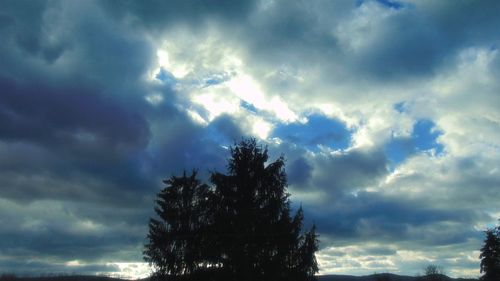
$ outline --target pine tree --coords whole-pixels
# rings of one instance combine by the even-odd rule
[[[155,277],[175,279],[187,279],[182,277],[190,276],[209,264],[210,262],[205,240],[208,224],[212,221],[209,210],[211,194],[208,185],[200,183],[196,176],[196,172],[194,170],[189,177],[185,172],[181,178],[173,176],[163,182],[167,185],[158,195],[156,202],[155,211],[159,219],[150,219],[148,237],[149,243],[145,245],[145,260],[155,267]]]
[[[304,242],[301,246],[300,257],[300,262],[299,272],[301,272],[304,277],[304,280],[314,280],[314,275],[318,270],[318,266],[314,254],[318,249],[318,237],[316,233],[316,227],[314,224],[312,228],[308,233],[305,234],[304,238]]]
[[[486,236],[483,247],[479,250],[481,251],[480,258],[481,259],[480,270],[484,274],[481,278],[481,280],[488,281],[496,281],[500,280],[500,226],[495,228],[485,231]]]
[[[267,149],[258,146],[253,139],[243,141],[235,147],[231,148],[231,156],[228,167],[228,174],[214,173],[211,178],[215,188],[215,196],[219,202],[219,211],[215,218],[216,227],[225,238],[220,246],[223,252],[223,267],[228,269],[228,274],[232,280],[291,280],[301,276],[303,281],[313,277],[318,270],[314,254],[317,249],[317,239],[314,228],[309,233],[301,234],[303,216],[302,207],[292,219],[290,215],[291,210],[289,196],[286,190],[287,186],[286,175],[284,168],[285,160],[281,157],[266,166],[268,159]]]
[[[318,250],[318,241],[314,226],[307,233],[302,233],[303,210],[301,206],[292,217],[283,156],[268,164],[268,156],[267,149],[257,145],[255,139],[248,139],[231,148],[227,174],[214,172],[211,176],[212,187],[199,182],[194,171],[191,176],[173,177],[165,181],[166,187],[159,193],[155,210],[159,218],[150,220],[148,240],[144,252],[145,258],[154,268],[156,277],[172,280],[226,280],[230,281],[271,280],[295,280],[299,281],[314,280],[314,276],[318,269],[314,253]]]

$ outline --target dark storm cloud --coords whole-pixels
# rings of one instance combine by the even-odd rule
[[[398,78],[402,76],[433,75],[439,68],[444,66],[460,49],[474,45],[490,46],[497,43],[500,38],[494,31],[500,22],[499,18],[492,11],[500,8],[499,3],[494,1],[486,1],[479,3],[472,1],[464,1],[459,3],[446,1],[438,3],[429,2],[425,3],[416,2],[411,6],[403,9],[383,22],[380,31],[376,33],[377,39],[355,56],[360,61],[356,70],[367,71],[381,79],[388,78]]]
[[[292,162],[288,162],[287,164],[288,180],[289,184],[296,186],[304,186],[308,181],[310,179],[313,167],[308,163],[307,159],[303,157],[299,157]]]
[[[249,137],[242,130],[231,116],[227,115],[221,115],[215,119],[211,122],[207,129],[212,131],[211,136],[221,145],[232,145],[240,140],[244,137]]]
[[[82,203],[66,202],[59,200],[41,200],[28,204],[12,202],[2,199],[0,208],[5,226],[0,231],[0,246],[4,259],[0,259],[0,267],[12,260],[18,260],[20,266],[24,263],[25,267],[42,260],[47,263],[47,271],[51,271],[52,266],[74,260],[78,260],[86,264],[99,263],[104,264],[110,261],[133,262],[141,260],[141,250],[147,223],[147,218],[152,212],[148,208],[107,206],[102,203]],[[25,273],[17,268],[11,268],[17,273]]]
[[[155,137],[151,142],[148,148],[148,152],[151,156],[152,168],[156,173],[166,177],[176,174],[182,173],[183,170],[199,169],[203,174],[209,170],[224,169],[225,165],[226,150],[220,146],[220,144],[211,137],[210,132],[200,125],[195,123],[186,115],[179,112],[178,114],[165,116],[161,114],[156,116],[151,120],[152,128]],[[212,129],[225,138],[237,133],[237,128],[233,125],[231,120],[222,117],[214,124],[210,124]]]
[[[140,82],[143,74],[149,66],[154,55],[150,44],[141,36],[132,29],[111,21],[103,17],[103,12],[90,2],[80,1],[35,1],[3,1],[4,11],[9,18],[15,19],[5,27],[0,30],[4,42],[0,56],[4,64],[0,72],[6,77],[12,77],[20,81],[38,82],[43,81],[48,84],[78,88],[80,86],[91,87],[107,94],[128,94],[143,87]],[[25,47],[19,37],[29,37],[30,47]],[[46,54],[50,54],[51,60],[47,60]]]
[[[132,237],[127,234],[127,239],[116,239],[116,233],[94,235],[86,233],[82,234],[72,232],[68,232],[52,226],[45,226],[46,228],[37,233],[33,231],[29,233],[22,235],[16,232],[10,235],[7,233],[2,233],[3,239],[2,243],[3,254],[9,256],[15,256],[27,258],[34,256],[38,257],[43,256],[54,259],[58,261],[64,261],[76,258],[86,261],[90,261],[102,258],[102,255],[111,256],[126,244],[128,248],[131,241],[137,241],[139,237]],[[140,257],[140,254],[135,253],[134,258]],[[126,258],[122,256],[121,259]]]
[[[469,210],[452,210],[425,206],[419,201],[401,198],[387,197],[381,194],[373,192],[362,192],[355,195],[346,195],[332,200],[327,208],[322,208],[320,212],[314,211],[313,217],[324,235],[328,237],[333,237],[336,241],[344,243],[353,243],[353,241],[362,241],[366,239],[383,243],[399,241],[407,241],[416,245],[425,246],[448,245],[464,243],[469,239],[478,237],[478,233],[470,226],[466,230],[462,229],[463,225],[470,225],[482,215],[477,212]],[[456,222],[451,224],[446,222]]]
[[[469,157],[458,157],[452,160],[448,163],[429,167],[421,166],[412,167],[415,172],[405,175],[399,175],[396,181],[387,185],[387,191],[390,192],[393,188],[396,193],[402,192],[404,194],[413,190],[419,190],[421,194],[418,197],[424,207],[436,206],[451,209],[482,212],[481,219],[490,220],[494,221],[496,219],[488,216],[488,210],[495,209],[495,204],[500,198],[497,190],[500,185],[500,181],[499,176],[495,173],[491,173],[492,170],[483,170],[482,167],[492,167],[494,172],[496,167],[493,159],[481,159],[471,156]]]
[[[18,140],[45,143],[55,147],[68,143],[95,143],[99,146],[106,144],[120,146],[145,146],[149,138],[149,131],[146,121],[139,113],[128,111],[115,102],[99,95],[92,89],[78,88],[74,87],[61,89],[37,83],[31,84],[25,83],[21,84],[11,80],[1,79],[0,84],[2,91],[2,97],[0,101],[0,121],[0,138],[14,141]]]
[[[263,61],[275,66],[285,64],[293,66],[325,65],[324,59],[337,59],[339,52],[338,41],[331,34],[331,28],[351,10],[355,7],[354,1],[337,1],[333,2],[325,1],[312,2],[308,1],[290,1],[278,0],[263,4],[260,11],[249,17],[246,26],[237,26],[235,34],[247,44],[252,57],[259,57]]]
[[[307,220],[315,222],[322,236],[322,247],[328,247],[332,242],[336,246],[357,244],[367,240],[373,243],[398,243],[412,249],[463,244],[471,240],[480,239],[481,234],[473,228],[474,221],[488,219],[482,211],[461,206],[444,206],[442,196],[432,199],[435,194],[428,194],[428,199],[419,198],[411,199],[400,194],[390,195],[376,188],[381,180],[389,174],[388,161],[383,150],[356,150],[330,155],[318,155],[308,160],[311,164],[312,170],[308,172],[314,175],[310,181],[302,181],[301,189],[319,193],[322,197],[309,201],[303,202],[307,215]],[[297,173],[296,168],[304,163],[304,158],[295,156],[301,154],[293,151],[289,154],[296,159],[287,165],[287,171],[292,180],[295,176],[291,173]],[[362,191],[373,186],[377,191],[370,192]],[[411,182],[426,182],[427,180],[423,178],[419,180],[411,179]],[[465,198],[469,198],[473,195],[461,194]],[[484,175],[480,175],[476,178],[485,179]],[[291,181],[293,188],[297,183]],[[480,181],[471,180],[476,184]],[[282,143],[281,148],[287,148]]]
[[[151,62],[152,53],[148,43],[132,31],[107,20],[100,11],[89,2],[52,2],[6,1],[4,9],[14,20],[1,30],[4,40],[2,58],[5,63],[0,70],[0,84],[2,91],[0,103],[2,149],[8,154],[12,150],[18,152],[11,155],[19,165],[14,167],[7,162],[1,164],[10,169],[10,174],[2,173],[4,196],[24,200],[47,198],[56,198],[68,200],[93,200],[113,202],[117,204],[142,200],[141,189],[150,190],[151,185],[149,156],[145,150],[151,138],[147,112],[151,106],[142,98],[149,90],[159,90],[168,95],[169,88],[146,87],[141,78]],[[43,48],[56,43],[64,47],[59,58],[51,61],[46,61]],[[27,35],[35,47],[27,48],[18,40]],[[29,153],[34,153],[46,161],[22,161],[30,158]],[[120,196],[112,195],[122,189]],[[38,184],[29,184],[30,179]],[[172,113],[172,107],[165,110]]]
[[[2,9],[0,13],[0,31],[3,35],[6,33],[12,32],[12,38],[4,37],[4,39],[12,39],[22,50],[31,55],[39,53],[43,48],[40,37],[42,25],[42,20],[43,12],[47,6],[47,1],[11,1],[3,1],[1,5]],[[48,52],[50,50],[43,50],[43,51]]]
[[[10,260],[8,261],[0,261],[0,265],[4,268],[10,268],[13,272],[17,272],[22,277],[26,276],[28,277],[32,276],[36,277],[43,276],[56,276],[59,274],[86,275],[95,275],[96,273],[105,274],[111,274],[119,271],[119,267],[116,265],[94,264],[75,266],[68,266],[63,263],[52,263],[44,261],[38,261],[26,263],[26,262]]]
[[[133,20],[137,20],[139,24],[144,25],[147,29],[160,30],[172,24],[184,23],[189,25],[202,23],[207,20],[216,18],[217,19],[232,21],[242,21],[254,9],[258,1],[250,0],[237,1],[225,0],[220,0],[198,1],[194,0],[180,1],[159,1],[155,0],[149,1],[125,1],[107,0],[100,3],[111,14],[120,18],[127,16],[132,16]]]
[[[314,184],[312,185],[325,191],[333,198],[338,195],[364,188],[376,184],[377,180],[388,173],[387,166],[387,159],[382,150],[364,150],[354,149],[349,151],[331,155],[322,155],[316,158]]]
[[[0,101],[0,136],[5,156],[17,160],[0,163],[5,167],[1,181],[5,185],[3,195],[29,199],[57,196],[66,198],[77,197],[84,199],[91,189],[100,194],[100,185],[109,183],[122,184],[122,188],[143,186],[147,182],[139,172],[144,159],[144,150],[150,138],[149,125],[141,114],[97,93],[92,89],[86,89],[84,85],[62,88],[40,82],[31,84],[0,79],[2,94]],[[31,176],[40,175],[53,184],[51,193],[43,184],[20,188],[20,183],[24,181],[22,177],[5,173],[9,168],[11,171],[17,167],[19,173],[30,173]],[[42,164],[38,159],[25,162],[21,159],[27,160],[32,158],[31,152],[45,160]],[[88,180],[88,176],[102,180],[98,185]],[[61,186],[70,184],[77,188],[72,190]]]
[[[2,100],[3,109],[12,117],[2,129],[4,160],[0,164],[5,168],[2,173],[3,197],[26,201],[45,199],[57,199],[75,201],[98,202],[117,206],[126,205],[132,208],[151,206],[153,192],[157,190],[161,179],[189,168],[212,169],[223,168],[223,156],[225,151],[186,116],[167,105],[156,112],[152,110],[147,114],[148,122],[140,112],[135,112],[110,99],[106,99],[89,91],[70,91],[62,93],[51,91],[38,87],[39,93],[29,87],[4,87],[7,93]],[[150,140],[150,121],[160,123],[154,139]],[[220,131],[235,132],[235,127],[231,128],[229,121],[223,121],[220,126],[228,128]],[[126,216],[120,211],[127,222],[132,223],[132,216]],[[97,221],[101,221],[106,217],[98,217]],[[145,218],[139,223],[144,224]]]
[[[146,232],[147,220],[151,216],[154,193],[161,187],[161,180],[184,169],[224,169],[226,152],[202,127],[194,123],[175,103],[181,102],[174,97],[171,85],[150,84],[144,81],[145,74],[150,67],[154,53],[148,41],[135,30],[107,19],[101,9],[89,2],[61,2],[3,1],[0,16],[0,32],[2,36],[0,78],[0,137],[1,165],[0,180],[2,211],[2,221],[9,222],[0,232],[2,254],[10,259],[0,261],[0,266],[19,273],[66,272],[73,269],[61,265],[70,260],[82,260],[88,263],[116,261],[141,261],[141,249]],[[242,134],[231,119],[222,117],[211,125],[212,130],[227,138],[234,138]],[[143,98],[151,92],[159,93],[169,102],[156,105],[150,104]],[[88,266],[75,268],[74,272],[116,271],[116,268],[100,268]],[[48,263],[37,263],[33,258],[45,259]],[[9,264],[9,260],[25,260],[15,264]]]
[[[441,67],[445,66],[452,57],[461,49],[472,45],[491,46],[497,43],[500,38],[494,31],[500,22],[493,10],[500,8],[494,1],[486,1],[479,3],[468,1],[457,3],[444,1],[439,3],[418,3],[402,9],[382,22],[381,26],[375,27],[376,39],[358,53],[353,56],[357,62],[355,70],[364,72],[368,71],[379,79],[401,78],[405,76],[432,75]]]
[[[287,174],[291,184],[307,183],[308,179],[314,168],[313,163],[309,160],[307,155],[308,151],[306,148],[295,144],[293,142],[283,141],[284,142],[275,143],[273,142],[268,144],[268,151],[271,159],[276,159],[281,156],[285,156]]]
[[[478,3],[467,1],[456,3],[450,1],[437,3],[427,2],[418,2],[403,6],[397,10],[375,1],[365,1],[358,6],[355,1],[316,2],[290,1],[273,1],[261,13],[249,18],[248,27],[239,28],[241,39],[252,47],[254,57],[261,57],[271,65],[289,64],[304,67],[320,65],[325,68],[322,74],[327,82],[332,76],[339,80],[357,78],[369,79],[374,82],[395,81],[406,78],[429,77],[448,64],[461,49],[476,45],[489,47],[497,45],[500,39],[494,29],[500,22],[493,10],[500,8],[495,1],[485,1]],[[364,43],[353,48],[344,40],[358,40]],[[365,22],[349,22],[350,19],[357,20],[356,15],[364,18]],[[387,17],[383,13],[391,13]],[[354,77],[348,77],[349,72]]]

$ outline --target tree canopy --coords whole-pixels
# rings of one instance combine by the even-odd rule
[[[195,170],[189,176],[185,173],[179,177],[174,176],[164,181],[166,185],[157,196],[155,209],[157,217],[150,220],[149,227],[148,242],[145,246],[144,257],[154,268],[154,277],[169,280],[246,280],[315,280],[314,276],[318,269],[314,253],[318,250],[318,241],[314,224],[308,232],[302,232],[302,224],[304,217],[302,207],[292,214],[291,204],[287,190],[287,177],[285,171],[285,159],[281,157],[268,164],[268,150],[257,144],[254,139],[244,140],[231,148],[227,174],[216,172],[211,173],[210,185],[199,182]]]

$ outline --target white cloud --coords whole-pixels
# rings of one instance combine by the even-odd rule
[[[387,18],[399,12],[392,9],[387,9],[375,1],[366,1],[359,7],[353,11],[347,20],[341,22],[337,25],[333,34],[343,46],[346,49],[351,52],[361,52],[365,49],[369,49],[374,43],[377,44],[380,36],[380,32],[384,32],[385,26],[387,23]]]
[[[153,271],[148,264],[144,262],[112,262],[107,264],[109,266],[118,266],[119,271],[106,273],[106,275],[111,275],[111,277],[128,279],[131,280],[135,280],[149,277]]]
[[[498,110],[500,103],[500,98],[496,93],[499,87],[499,83],[490,70],[490,64],[497,55],[497,51],[481,48],[470,48],[462,51],[458,56],[457,61],[453,68],[439,76],[432,83],[432,89],[437,97],[439,105],[439,112],[434,114],[438,125],[443,129],[444,133],[440,141],[445,144],[448,150],[455,155],[478,155],[485,156],[493,154],[500,155],[500,114]]]

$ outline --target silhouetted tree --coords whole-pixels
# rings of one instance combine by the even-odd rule
[[[302,207],[292,216],[283,157],[266,165],[268,158],[267,149],[258,145],[254,139],[248,139],[231,148],[227,174],[215,172],[211,175],[212,188],[196,179],[195,171],[191,176],[173,177],[166,181],[167,186],[159,193],[155,209],[159,219],[150,219],[148,241],[144,250],[145,259],[155,268],[155,276],[175,280],[229,280],[233,281],[258,280],[295,280],[300,281],[313,280],[318,268],[314,253],[318,250],[318,241],[314,225],[307,233],[302,233],[303,212]]]
[[[427,281],[441,281],[446,279],[444,274],[444,270],[440,267],[436,265],[432,264],[428,265],[424,268],[424,276],[420,279]]]
[[[315,275],[318,271],[318,265],[314,254],[318,249],[318,241],[316,233],[316,228],[314,224],[312,229],[304,235],[304,241],[300,248],[298,273],[299,273],[300,280],[315,280]]]
[[[498,227],[485,231],[486,236],[483,247],[479,250],[481,251],[480,257],[481,261],[480,266],[480,272],[485,274],[481,278],[481,280],[488,281],[496,281],[500,280],[500,225]]]
[[[212,174],[211,180],[215,187],[215,197],[218,202],[218,210],[215,217],[215,224],[221,238],[220,247],[223,259],[221,261],[231,279],[240,281],[251,280],[307,280],[312,279],[318,270],[314,254],[317,249],[317,236],[314,228],[305,234],[301,234],[303,215],[301,207],[292,219],[290,215],[291,210],[284,166],[284,158],[280,157],[275,161],[266,165],[268,158],[267,150],[257,145],[254,139],[242,141],[239,145],[231,148],[231,155],[228,166],[228,174],[216,173]]]
[[[145,258],[155,269],[155,277],[175,279],[183,279],[211,265],[210,255],[208,255],[206,236],[211,219],[210,205],[211,193],[209,187],[205,184],[201,184],[194,170],[189,177],[185,172],[181,178],[173,176],[163,182],[167,185],[158,195],[156,202],[155,211],[159,219],[150,219],[149,226],[148,242],[145,246],[144,254]]]

